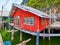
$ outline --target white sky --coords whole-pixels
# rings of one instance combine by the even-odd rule
[[[8,0],[8,2],[6,6],[5,3],[6,5],[7,0],[0,0],[0,10],[2,10],[2,5],[5,5],[4,8],[4,10],[10,11],[11,7],[13,3],[20,4],[22,4],[20,3],[24,0]]]

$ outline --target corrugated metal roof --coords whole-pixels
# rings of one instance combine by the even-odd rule
[[[32,13],[35,14],[40,17],[46,18],[50,18],[50,15],[47,14],[41,11],[28,6],[16,4],[13,5],[19,8]]]

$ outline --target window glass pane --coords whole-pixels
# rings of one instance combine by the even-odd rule
[[[34,24],[34,19],[32,18],[30,18],[30,24]]]
[[[28,20],[27,18],[24,18],[24,23],[27,24]]]
[[[24,24],[31,25],[35,24],[34,23],[34,18],[24,18]]]

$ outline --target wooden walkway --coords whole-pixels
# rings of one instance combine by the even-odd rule
[[[60,21],[56,21],[56,22],[48,26],[51,27],[49,28],[60,29]]]
[[[0,45],[3,45],[3,42],[1,34],[0,35]]]

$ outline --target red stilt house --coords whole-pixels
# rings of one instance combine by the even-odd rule
[[[14,26],[15,26],[22,29],[30,31],[35,32],[38,30],[43,31],[45,28],[46,30],[46,28],[49,24],[49,20],[50,16],[40,11],[30,7],[23,5],[14,4],[11,12],[11,16],[13,16],[14,20]]]

